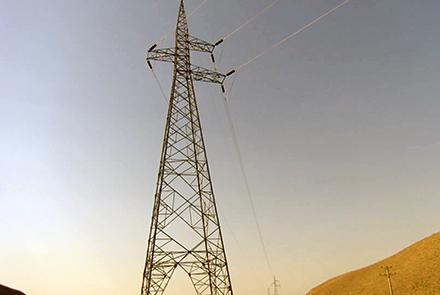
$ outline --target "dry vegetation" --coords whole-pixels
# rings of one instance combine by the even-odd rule
[[[332,279],[309,291],[308,295],[388,295],[387,279],[378,275],[383,272],[382,267],[388,265],[393,266],[393,270],[397,274],[391,278],[394,286],[395,295],[409,294],[414,295],[440,295],[440,232],[418,242],[395,255],[382,261],[362,269],[351,272]]]

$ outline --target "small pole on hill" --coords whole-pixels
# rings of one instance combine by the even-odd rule
[[[390,295],[394,295],[393,285],[392,284],[391,277],[395,275],[395,273],[391,273],[390,271],[392,267],[393,266],[386,266],[381,268],[385,269],[383,270],[386,272],[380,275],[382,276],[386,276],[387,278],[389,289]]]

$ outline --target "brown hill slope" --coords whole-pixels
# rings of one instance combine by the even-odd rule
[[[19,291],[15,290],[12,289],[2,285],[0,285],[0,295],[25,295],[25,294]]]
[[[308,295],[389,295],[388,287],[386,278],[380,276],[383,266],[393,266],[392,271],[397,273],[392,279],[395,295],[440,295],[440,232],[416,243],[393,256],[382,261],[362,269],[358,270],[339,276],[328,281],[309,291]]]

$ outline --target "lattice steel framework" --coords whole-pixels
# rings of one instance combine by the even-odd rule
[[[211,180],[194,89],[193,80],[222,84],[228,75],[190,64],[190,51],[196,51],[210,53],[212,57],[215,46],[221,43],[211,44],[189,35],[183,0],[181,0],[180,5],[175,36],[175,47],[160,49],[155,45],[148,50],[147,63],[152,68],[151,61],[166,61],[174,64],[174,73],[167,117],[151,224],[141,295],[162,295],[176,269],[180,267],[189,277],[198,295],[233,295],[220,225]]]

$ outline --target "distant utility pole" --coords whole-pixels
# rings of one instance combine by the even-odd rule
[[[393,287],[391,279],[391,277],[395,275],[395,273],[391,273],[390,271],[392,267],[393,266],[386,266],[381,268],[385,269],[384,270],[384,273],[380,275],[383,276],[387,277],[388,284],[389,288],[389,291],[390,295],[394,295]]]
[[[279,295],[279,288],[281,285],[280,286],[280,281],[276,279],[276,278],[274,275],[273,281],[274,282],[270,285],[273,286],[274,290],[274,295]],[[269,289],[270,291],[270,288]]]

